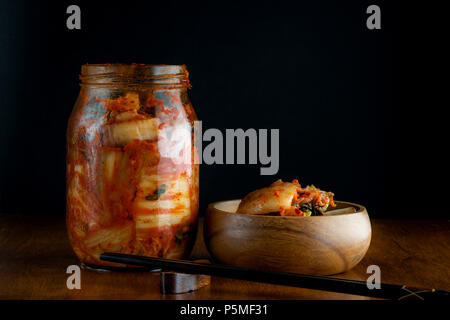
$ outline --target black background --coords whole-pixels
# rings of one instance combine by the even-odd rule
[[[65,215],[65,138],[67,121],[79,91],[78,76],[81,64],[106,62],[184,64],[188,65],[192,87],[190,97],[204,128],[217,128],[223,131],[227,128],[280,128],[280,168],[277,176],[260,176],[260,165],[202,165],[200,183],[201,215],[209,202],[242,197],[251,190],[264,186],[279,178],[286,180],[297,178],[303,185],[312,184],[335,193],[335,199],[360,203],[367,207],[372,218],[445,218],[449,215],[443,209],[446,199],[445,191],[432,184],[433,177],[443,180],[444,171],[439,169],[446,149],[446,129],[444,87],[448,76],[443,71],[443,20],[437,15],[444,10],[433,4],[391,3],[380,1],[306,1],[293,4],[260,1],[253,3],[216,2],[182,4],[168,1],[122,2],[89,2],[71,1],[47,2],[7,1],[0,5],[0,213]],[[368,30],[366,9],[371,3],[381,6],[382,30]],[[71,3],[81,6],[81,30],[68,30],[66,9]]]

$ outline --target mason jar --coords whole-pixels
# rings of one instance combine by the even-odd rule
[[[68,234],[71,246],[81,262],[89,266],[125,266],[120,264],[102,261],[98,257],[102,252],[110,252],[176,259],[186,258],[192,248],[196,233],[198,214],[199,172],[194,145],[194,122],[197,118],[186,91],[190,88],[186,65],[106,64],[88,64],[81,67],[81,89],[68,123],[67,140],[67,207],[66,218]]]

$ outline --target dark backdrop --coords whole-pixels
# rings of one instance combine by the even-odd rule
[[[434,18],[441,9],[430,4],[426,6],[397,2],[396,6],[380,1],[306,1],[293,5],[260,1],[253,4],[219,3],[214,2],[192,5],[158,1],[58,2],[2,2],[0,13],[0,144],[0,213],[65,215],[65,138],[67,121],[79,90],[78,77],[81,64],[106,62],[184,64],[189,68],[192,86],[190,97],[204,128],[280,128],[280,170],[276,176],[260,176],[259,165],[202,165],[200,183],[202,215],[208,202],[241,197],[253,189],[266,185],[279,178],[290,180],[297,177],[302,184],[314,184],[322,189],[334,191],[336,199],[361,203],[367,207],[372,217],[416,218],[448,216],[441,209],[446,198],[431,183],[431,176],[443,177],[443,172],[437,169],[446,143],[430,144],[443,136],[446,122],[440,109],[444,104],[437,99],[441,92],[434,75],[440,73],[441,44],[439,20]],[[366,7],[378,3],[382,12],[382,30],[366,29]],[[82,30],[66,29],[66,7],[71,4],[80,4]]]

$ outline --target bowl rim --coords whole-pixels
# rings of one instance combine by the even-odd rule
[[[305,219],[329,217],[336,217],[357,214],[368,214],[367,209],[363,206],[359,204],[354,203],[345,201],[334,201],[337,203],[346,204],[355,207],[356,211],[354,212],[344,213],[333,215],[309,216],[275,216],[271,215],[271,216],[263,214],[246,214],[227,211],[217,208],[216,205],[220,203],[236,201],[240,201],[243,199],[233,199],[229,200],[216,201],[211,203],[207,206],[208,211],[212,209],[224,214],[232,214],[237,216],[252,217],[257,217],[263,219],[268,219],[272,218],[279,219],[292,219],[297,220],[300,218]]]

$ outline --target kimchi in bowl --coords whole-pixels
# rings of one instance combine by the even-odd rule
[[[363,206],[348,202],[336,201],[336,207],[321,216],[297,217],[293,216],[253,215],[235,213],[241,200],[231,200],[212,203],[208,206],[204,227],[204,237],[207,248],[214,260],[222,264],[246,268],[288,272],[317,275],[330,275],[344,272],[351,269],[361,261],[369,247],[371,239],[371,225],[367,210]]]

